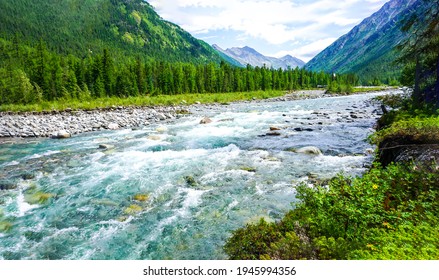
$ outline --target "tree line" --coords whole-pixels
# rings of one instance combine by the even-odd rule
[[[110,97],[122,97],[149,95],[169,95],[187,93],[216,93],[239,92],[262,90],[292,90],[314,88],[325,85],[335,89],[340,88],[339,83],[348,84],[350,88],[358,83],[358,78],[354,75],[344,75],[338,76],[321,72],[317,73],[302,69],[276,69],[265,67],[235,67],[225,62],[200,64],[158,61],[147,61],[139,56],[115,60],[107,49],[97,54],[90,51],[81,58],[71,55],[62,55],[48,50],[45,43],[41,41],[32,47],[21,43],[15,38],[9,41],[0,38],[0,103],[5,104],[27,104],[45,101],[77,99],[82,100]]]

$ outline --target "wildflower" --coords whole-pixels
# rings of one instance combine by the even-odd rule
[[[383,226],[384,226],[390,229],[391,227],[391,225],[387,222],[383,222]]]
[[[378,190],[378,185],[377,184],[373,184],[372,188],[376,190],[377,188]]]

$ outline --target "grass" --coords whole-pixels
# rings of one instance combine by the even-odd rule
[[[266,91],[258,90],[260,91],[244,92],[218,93],[190,94],[162,95],[152,96],[151,95],[130,97],[125,98],[113,97],[84,100],[71,99],[51,101],[44,101],[40,103],[32,104],[6,104],[0,105],[0,112],[27,112],[58,111],[65,111],[66,109],[79,110],[90,110],[108,108],[115,106],[121,106],[125,107],[136,106],[142,107],[149,106],[165,106],[188,105],[197,103],[206,104],[215,104],[213,103],[226,104],[232,102],[251,100],[255,99],[260,100],[284,96],[287,92],[283,90],[276,90]],[[374,87],[354,88],[354,93],[377,91],[388,89],[389,87],[381,86],[383,87]]]
[[[384,105],[393,109],[393,110],[383,115],[378,121],[379,131],[370,137],[373,144],[378,144],[383,142],[387,139],[398,139],[402,141],[414,141],[417,143],[439,143],[439,111],[430,106],[425,106],[420,108],[413,106],[413,101],[410,97],[401,95],[386,95],[375,98]]]
[[[372,136],[372,142],[376,144],[384,141],[384,139],[395,138],[403,139],[405,138],[409,138],[414,141],[422,142],[427,143],[439,143],[439,117],[435,116],[429,117],[413,117],[408,119],[396,121],[386,128],[379,131]]]
[[[230,102],[257,99],[265,99],[277,97],[285,95],[286,91],[254,91],[252,92],[227,93],[197,94],[160,95],[156,96],[140,96],[124,98],[110,97],[112,98],[102,98],[83,101],[71,99],[69,100],[60,100],[49,102],[45,101],[37,104],[22,105],[14,104],[10,104],[0,105],[0,111],[25,112],[37,112],[57,110],[58,111],[63,111],[69,108],[73,110],[90,110],[102,108],[108,108],[114,106],[164,106],[187,105],[194,104],[198,102],[204,104],[209,104],[216,103],[225,104]]]
[[[374,92],[372,91],[382,91],[388,89],[393,89],[398,87],[381,86],[377,86],[375,87],[354,87],[353,89],[353,93]]]

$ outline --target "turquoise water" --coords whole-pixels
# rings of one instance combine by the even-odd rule
[[[365,105],[375,94],[366,95],[285,102],[238,104],[194,110],[195,114],[171,122],[153,125],[136,130],[124,130],[89,133],[63,140],[43,139],[25,143],[0,144],[0,181],[16,184],[16,189],[0,190],[0,224],[11,229],[0,231],[0,259],[223,259],[227,257],[221,249],[232,230],[263,217],[270,220],[278,219],[291,208],[295,193],[294,185],[307,180],[310,173],[321,179],[329,178],[340,172],[359,176],[373,159],[364,152],[371,147],[366,141],[376,120],[375,105]],[[323,155],[310,155],[294,153],[285,149],[315,146],[322,150]],[[265,136],[271,126],[282,128],[280,136]],[[214,122],[200,126],[199,121],[206,115]],[[100,144],[112,144],[115,149],[103,150],[98,148]],[[356,119],[349,117],[351,110],[361,111]],[[298,131],[294,128],[312,129],[312,131]]]

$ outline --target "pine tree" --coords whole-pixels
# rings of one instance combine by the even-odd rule
[[[406,70],[414,71],[414,89],[413,98],[416,105],[421,106],[425,103],[433,104],[439,108],[439,0],[423,0],[422,6],[426,9],[416,11],[413,16],[407,19],[402,29],[404,32],[410,32],[410,36],[398,46],[402,54],[397,61],[407,65]],[[410,76],[406,71],[404,81],[411,80]]]
[[[102,60],[102,78],[104,85],[106,96],[110,96],[113,95],[114,73],[113,65],[113,61],[110,55],[109,50],[105,48],[103,51]]]
[[[41,88],[44,94],[44,100],[53,100],[53,96],[51,94],[49,82],[50,80],[50,74],[48,68],[48,63],[49,57],[44,41],[40,40],[37,46],[37,50],[35,54],[35,58],[33,62],[32,76],[32,80]]]

